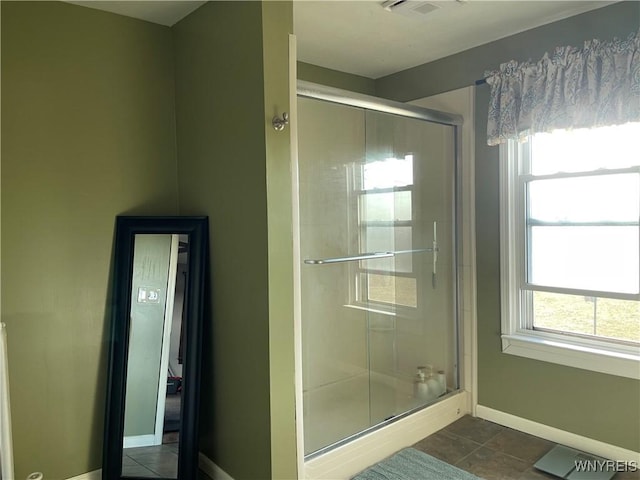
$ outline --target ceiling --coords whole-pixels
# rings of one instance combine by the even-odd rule
[[[297,37],[298,59],[305,62],[374,79],[428,62],[532,28],[608,5],[616,2],[591,0],[547,1],[505,0],[497,1],[475,0],[458,0],[432,1],[410,0],[390,13],[382,7],[383,0],[295,0],[294,5],[294,31]],[[206,2],[200,1],[153,1],[75,1],[69,2],[133,17],[168,26],[172,25]],[[395,12],[406,7],[430,11],[424,14],[412,12],[409,16]]]
[[[184,0],[170,1],[160,0],[156,1],[152,0],[141,1],[131,0],[112,1],[86,0],[84,1],[66,1],[69,3],[132,17],[167,26],[173,25],[206,2],[204,1],[192,1]]]
[[[614,2],[590,1],[496,1],[471,0],[460,2],[454,0],[428,2],[440,7],[426,14],[409,17],[386,11],[377,0],[360,1],[299,1],[294,3],[294,30],[297,36],[298,60],[375,79],[399,71],[428,62],[532,28],[609,4]]]

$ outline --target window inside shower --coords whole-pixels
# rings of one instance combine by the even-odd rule
[[[357,213],[350,227],[357,231],[360,251],[373,253],[386,252],[385,248],[394,247],[394,252],[407,252],[389,257],[353,263],[352,290],[352,304],[377,308],[392,312],[397,308],[417,308],[417,280],[413,267],[411,255],[413,243],[413,219],[412,214],[413,192],[413,154],[407,153],[401,158],[388,158],[361,163],[357,162],[352,165],[354,209]]]
[[[458,388],[455,201],[455,132],[452,126],[310,98],[298,98],[298,134],[299,216],[301,267],[299,290],[302,310],[303,419],[305,455],[312,455],[436,402]]]

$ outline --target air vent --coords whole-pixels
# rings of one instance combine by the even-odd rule
[[[460,0],[455,0],[430,2],[422,0],[388,0],[382,3],[382,7],[387,11],[409,17],[417,18],[428,15],[430,13],[443,7],[447,8],[448,7],[459,6],[463,2]]]

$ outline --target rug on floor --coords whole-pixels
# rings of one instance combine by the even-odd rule
[[[352,480],[481,480],[479,477],[455,467],[427,454],[413,448],[406,448],[386,459],[370,467],[353,477]]]

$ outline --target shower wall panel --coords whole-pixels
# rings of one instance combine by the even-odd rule
[[[305,127],[299,131],[300,169],[300,190],[305,193],[301,198],[300,210],[301,252],[303,258],[340,256],[349,250],[348,223],[350,212],[346,209],[348,194],[348,181],[346,175],[346,165],[364,158],[364,127],[362,110],[311,100],[299,99],[299,123]],[[306,391],[360,374],[367,369],[366,318],[364,313],[343,308],[347,301],[345,289],[346,265],[338,265],[330,267],[303,268],[302,291],[305,313],[313,317],[313,321],[303,322],[304,360],[304,387]]]

